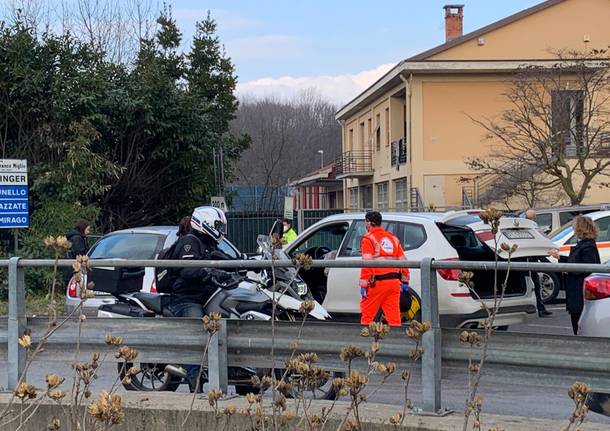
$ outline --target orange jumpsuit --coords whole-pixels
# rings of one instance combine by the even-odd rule
[[[400,309],[400,286],[401,282],[398,276],[404,279],[409,280],[409,268],[361,268],[360,287],[367,289],[367,297],[361,299],[361,324],[367,325],[373,321],[380,308],[381,308],[389,325],[396,326],[401,326]],[[398,238],[381,227],[372,227],[361,239],[362,259],[367,260],[402,260],[406,259],[403,249]],[[386,274],[397,274],[397,278],[384,280],[375,280],[375,277]]]

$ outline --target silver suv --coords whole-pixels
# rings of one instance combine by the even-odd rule
[[[537,219],[537,223],[544,233],[548,235],[549,233],[557,231],[561,227],[572,221],[576,216],[604,210],[610,210],[610,204],[596,204],[592,205],[566,206],[536,209]],[[524,211],[519,213],[519,217],[524,218],[526,212]]]

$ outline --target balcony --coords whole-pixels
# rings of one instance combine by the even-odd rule
[[[336,179],[359,178],[364,178],[373,176],[374,173],[372,161],[372,152],[365,150],[359,150],[355,151],[348,151],[343,153],[336,161]]]

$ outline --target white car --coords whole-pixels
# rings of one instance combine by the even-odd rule
[[[171,226],[157,226],[155,227],[143,227],[116,231],[105,235],[92,246],[88,253],[89,259],[155,259],[162,249],[170,247],[177,238],[177,227]],[[143,293],[157,293],[154,282],[154,268],[128,268],[100,267],[95,269],[86,277],[93,280],[99,289],[102,285],[116,284],[118,279],[122,283],[135,283]],[[94,289],[95,296],[86,300],[83,306],[84,313],[90,315],[96,315],[98,309],[101,305],[115,303],[115,298],[109,293]],[[67,286],[66,293],[66,307],[68,312],[72,311],[80,302],[78,285],[72,276]],[[236,258],[242,257],[241,253],[228,240],[224,239],[218,245],[224,252]]]
[[[585,279],[583,288],[584,290],[584,308],[579,322],[578,335],[601,337],[610,337],[610,274],[594,273]],[[610,261],[606,261],[605,264],[609,265]]]
[[[428,256],[440,260],[494,261],[495,257],[493,249],[494,239],[489,227],[478,216],[479,211],[456,211],[445,213],[383,213],[383,227],[397,235],[404,247],[406,256],[409,260],[419,260]],[[327,217],[304,231],[285,250],[292,257],[301,252],[311,256],[315,259],[352,259],[360,257],[360,239],[365,232],[364,213],[346,213]],[[335,320],[358,321],[360,312],[359,305],[360,298],[358,286],[359,268],[314,268],[300,273],[314,294],[322,300],[323,305]],[[440,320],[443,326],[464,327],[478,327],[487,316],[479,300],[472,297],[469,289],[458,281],[459,270],[437,270]],[[517,218],[502,218],[497,243],[519,244],[513,259],[522,260],[532,256],[546,256],[553,244],[541,234],[534,222]],[[521,272],[511,272],[504,301],[495,322],[500,328],[524,322],[527,315],[536,312],[535,299],[532,293],[533,284],[528,274]],[[474,271],[474,289],[487,305],[491,305],[493,294],[493,271]],[[411,286],[416,295],[421,299],[420,271],[414,268],[411,272]]]
[[[596,212],[585,214],[595,222],[599,229],[599,234],[596,242],[602,263],[603,262],[610,260],[610,211],[600,211]],[[567,256],[569,253],[571,248],[576,244],[578,240],[573,231],[571,224],[569,224],[553,234],[552,233],[551,239],[559,249],[561,255]]]

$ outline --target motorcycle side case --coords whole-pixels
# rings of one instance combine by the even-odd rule
[[[105,304],[99,307],[98,312],[104,312],[127,317],[155,317],[155,313],[151,311],[145,310],[139,307],[124,303],[116,303],[112,304]]]

